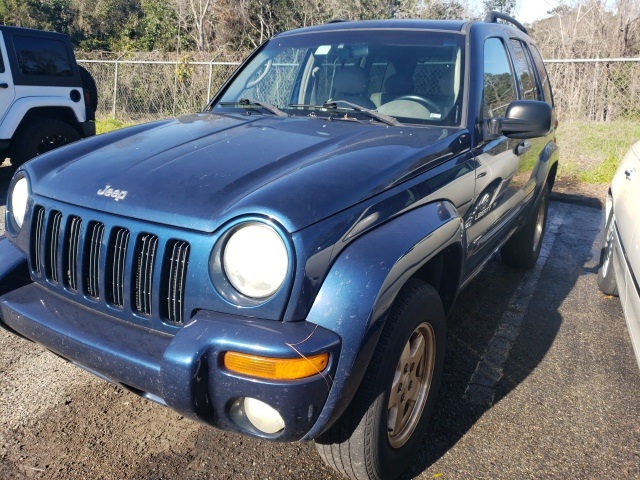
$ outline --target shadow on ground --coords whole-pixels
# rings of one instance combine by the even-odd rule
[[[483,271],[459,296],[448,322],[447,347],[443,377],[434,414],[418,460],[403,478],[413,478],[427,469],[453,447],[492,406],[480,407],[467,401],[464,395],[469,380],[502,319],[511,298],[526,272],[503,265],[497,255]],[[593,261],[591,248],[600,231],[600,211],[593,208],[594,221],[586,222],[577,215],[566,215],[550,256],[542,271],[541,279],[530,301],[518,338],[511,349],[504,375],[497,386],[493,406],[501,401],[533,372],[548,352],[556,337],[563,321],[559,308],[572,290],[579,277],[591,272],[585,265]],[[575,196],[556,195],[550,209],[552,213],[559,199],[589,207],[599,207],[598,199]],[[567,244],[561,239],[563,230],[572,232],[572,242]]]

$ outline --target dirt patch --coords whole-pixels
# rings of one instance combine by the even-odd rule
[[[551,196],[553,200],[561,201],[571,203],[575,203],[590,207],[603,209],[609,185],[607,184],[593,184],[580,182],[574,179],[558,178],[555,182]]]

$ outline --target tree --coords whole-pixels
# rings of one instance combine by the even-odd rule
[[[119,46],[127,49],[147,51],[161,50],[166,51],[177,50],[179,33],[178,22],[178,16],[174,5],[163,0],[141,0],[141,11],[136,15],[132,15],[120,41]],[[182,47],[190,47],[189,42],[184,42]]]
[[[29,16],[29,11],[30,7],[24,2],[20,0],[0,0],[0,22],[5,25],[26,26],[31,26],[31,20]]]
[[[515,8],[516,4],[516,0],[483,0],[485,12],[493,11],[497,11],[505,13],[511,15]]]

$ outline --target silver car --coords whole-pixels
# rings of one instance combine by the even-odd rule
[[[640,141],[632,146],[624,157],[612,181],[606,201],[606,225],[598,277],[599,289],[606,294],[619,296],[622,304],[636,357],[640,367],[640,291],[638,280],[640,271]]]

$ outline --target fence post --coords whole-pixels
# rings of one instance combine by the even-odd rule
[[[116,59],[115,64],[114,81],[113,96],[112,115],[113,119],[116,119],[116,112],[117,96],[118,78],[118,74],[119,60],[124,56],[122,55],[121,55]]]
[[[213,67],[213,59],[209,64],[209,75],[208,86],[207,97],[205,101],[205,105],[210,100],[211,96],[212,83]]]

